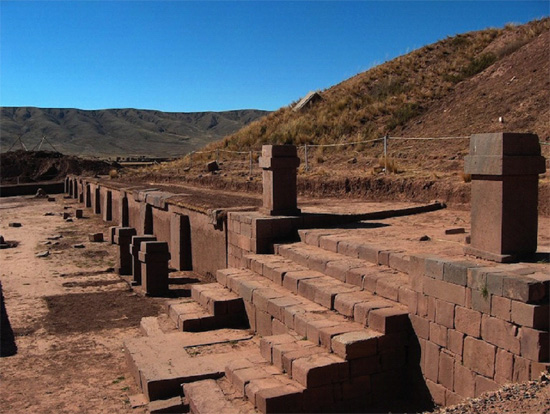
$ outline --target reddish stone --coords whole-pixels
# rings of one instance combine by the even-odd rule
[[[410,319],[413,329],[418,337],[425,339],[429,339],[430,326],[430,322],[426,319],[416,315],[410,315]]]
[[[495,374],[495,381],[500,384],[503,384],[511,382],[513,377],[513,371],[514,359],[513,354],[499,348],[496,355]]]
[[[439,300],[436,300],[436,315],[435,320],[438,324],[446,326],[448,328],[454,328],[454,311],[455,305],[451,303]]]
[[[455,360],[452,356],[445,352],[440,352],[439,367],[438,378],[438,382],[447,388],[452,391],[454,382],[454,370]]]
[[[459,331],[471,336],[476,337],[480,337],[481,323],[481,313],[476,311],[461,307],[457,306],[455,310],[455,328]]]
[[[434,382],[433,383],[430,379],[426,380],[426,384],[428,388],[433,400],[435,404],[441,406],[445,406],[445,388],[441,385]]]
[[[439,368],[439,353],[440,347],[432,342],[428,341],[427,340],[426,345],[424,361],[424,375],[429,379],[437,383]]]
[[[550,304],[538,305],[533,305],[511,300],[511,320],[515,323],[527,327],[549,331]]]
[[[490,379],[484,377],[480,375],[477,375],[475,381],[475,388],[476,386],[475,392],[475,396],[478,397],[482,394],[488,392],[497,390],[500,387],[497,383]]]
[[[483,339],[490,343],[505,349],[515,354],[519,355],[520,351],[520,342],[517,336],[517,327],[511,323],[482,314],[481,335]]]
[[[427,278],[424,282],[424,286],[423,290],[424,294],[449,302],[462,306],[464,306],[466,297],[465,293],[466,287],[443,281]]]
[[[530,362],[526,359],[518,356],[514,356],[513,380],[513,382],[524,382],[529,380],[530,374]]]
[[[511,304],[511,300],[506,298],[495,295],[492,295],[491,302],[491,315],[496,317],[505,321],[510,321]]]
[[[550,336],[548,331],[535,330],[527,327],[522,327],[519,334],[521,346],[521,356],[536,362],[550,362]]]
[[[458,331],[452,329],[448,329],[447,334],[447,346],[448,350],[461,357],[463,353],[463,348],[464,334]]]
[[[475,373],[466,367],[456,362],[455,367],[454,390],[458,395],[467,398],[471,398],[475,396]]]
[[[447,328],[441,325],[431,322],[430,323],[430,335],[429,340],[443,347],[447,347]]]
[[[466,337],[464,341],[464,351],[463,360],[464,366],[473,370],[474,371],[487,377],[493,378],[495,366],[495,357],[496,349],[494,346],[482,341],[474,339],[470,337]]]

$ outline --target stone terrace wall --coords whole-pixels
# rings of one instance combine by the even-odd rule
[[[226,231],[213,222],[208,212],[193,210],[173,203],[169,200],[174,194],[148,189],[132,187],[118,187],[113,183],[92,178],[68,176],[65,183],[65,191],[72,197],[78,199],[95,214],[100,214],[105,221],[110,222],[115,226],[135,227],[138,235],[154,234],[158,240],[167,242],[171,255],[170,266],[178,270],[193,270],[204,275],[214,276],[217,270],[227,267]]]

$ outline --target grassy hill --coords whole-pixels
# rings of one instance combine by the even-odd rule
[[[262,144],[297,144],[302,161],[298,178],[299,190],[302,194],[421,200],[439,199],[459,203],[468,203],[469,187],[463,174],[463,158],[468,152],[468,136],[473,133],[505,131],[537,133],[542,142],[550,143],[550,107],[547,100],[550,87],[550,18],[544,18],[521,26],[510,25],[457,35],[426,46],[361,73],[319,93],[321,98],[300,110],[296,110],[298,100],[205,147],[203,153],[134,173],[132,179],[142,178],[151,181],[182,181],[227,188],[235,188],[256,191],[260,189],[261,175],[256,167],[250,175],[247,155],[232,155],[224,151],[259,151]],[[221,174],[213,176],[204,174],[204,162],[217,156],[223,162]],[[363,143],[382,137],[388,133],[389,176],[381,172],[383,149],[382,141]],[[543,178],[542,202],[548,198],[548,178]],[[304,144],[310,145],[308,152],[309,170],[304,169]],[[451,136],[459,139],[415,140],[393,138],[442,138]],[[550,157],[550,145],[543,145],[543,155]],[[363,142],[359,144],[339,146],[328,145]]]
[[[182,156],[189,152],[234,132],[268,113],[264,111],[254,110],[241,110],[222,112],[176,113],[131,109],[114,109],[89,111],[76,109],[47,109],[31,107],[2,107],[0,115],[0,151],[6,151],[20,137],[29,150],[38,145],[44,135],[60,153],[87,157],[144,156],[155,157],[173,157]],[[44,144],[42,149],[52,150],[49,145]],[[14,148],[21,148],[18,143]]]

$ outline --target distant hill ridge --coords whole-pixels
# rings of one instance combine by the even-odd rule
[[[43,135],[61,153],[86,157],[94,156],[101,157],[132,156],[170,157],[182,156],[236,131],[253,121],[267,114],[269,112],[250,109],[218,112],[170,113],[152,110],[122,109],[91,110],[25,107],[2,107],[0,118],[0,150],[5,151],[20,137],[28,150],[40,144]],[[48,144],[44,142],[42,149],[52,150]],[[17,143],[13,149],[19,149],[21,144]]]

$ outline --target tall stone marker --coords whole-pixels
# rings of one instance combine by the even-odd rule
[[[535,253],[537,249],[538,203],[538,174],[545,172],[545,160],[542,156],[538,136],[534,134],[506,133],[473,134],[470,139],[470,154],[465,157],[465,172],[472,175],[471,206],[471,244],[465,247],[465,253],[497,262],[510,262],[522,257]]]
[[[117,259],[117,264],[115,268],[116,272],[120,275],[132,275],[132,257],[130,251],[130,246],[132,237],[136,235],[136,229],[129,227],[116,227],[114,231],[114,235],[113,240],[115,244],[119,246],[118,250]]]
[[[168,248],[168,243],[157,241],[142,241],[138,256],[141,263],[141,284],[147,295],[152,296],[163,296],[167,294],[169,289],[168,262],[170,259],[170,254]]]
[[[264,145],[262,148],[262,155],[259,160],[259,164],[263,171],[263,206],[261,210],[263,213],[274,216],[291,216],[300,214],[300,209],[297,208],[297,191],[296,184],[297,168],[300,162],[297,153],[296,147],[292,145]]]

